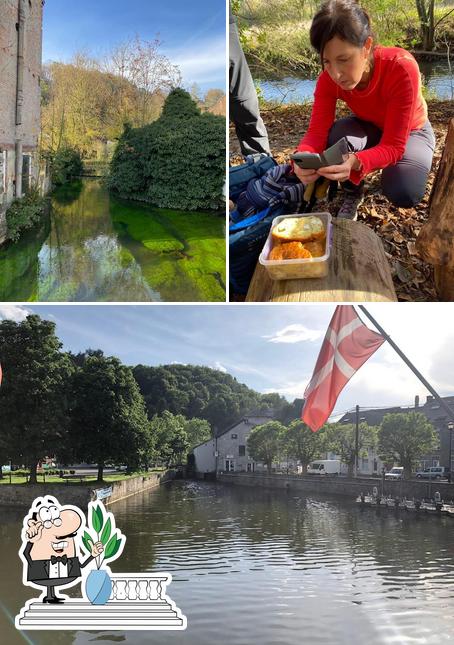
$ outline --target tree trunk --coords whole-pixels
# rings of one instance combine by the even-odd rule
[[[348,476],[349,478],[353,478],[354,464],[354,462],[349,462],[348,465]]]
[[[37,469],[38,461],[34,460],[30,466],[30,470],[29,483],[32,484],[36,484],[37,482]]]
[[[308,463],[303,463],[302,461],[302,475],[306,475],[307,473]]]
[[[435,0],[429,0],[427,5],[425,0],[416,0],[416,5],[419,19],[422,44],[425,51],[432,51],[434,47],[435,26],[434,25],[434,6]]]
[[[267,466],[268,474],[271,474],[272,464],[272,462],[268,462],[270,463],[267,463]]]
[[[97,482],[103,482],[103,475],[104,463],[102,462],[98,462],[98,469]]]
[[[435,283],[438,296],[442,301],[454,301],[454,246],[452,242],[454,235],[454,184],[452,180],[454,173],[454,119],[450,120],[445,146],[430,197],[429,206],[428,220],[422,228],[417,240],[417,249],[424,260],[435,267]]]
[[[0,480],[3,479],[2,461],[1,455],[0,458]]]

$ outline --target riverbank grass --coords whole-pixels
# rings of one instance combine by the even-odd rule
[[[251,65],[257,71],[256,76],[260,76],[260,72],[282,76],[283,72],[301,71],[312,72],[319,70],[319,60],[317,54],[311,48],[309,38],[309,28],[317,7],[312,3],[295,3],[291,0],[251,0],[241,5],[239,23],[241,43]],[[418,14],[416,4],[411,0],[403,0],[397,8],[394,0],[373,0],[367,4],[377,42],[385,46],[397,46],[412,50],[423,50]],[[434,22],[437,26],[435,37],[435,51],[446,52],[454,45],[454,12],[448,16],[450,2],[440,6],[436,3],[434,14]]]
[[[57,475],[46,475],[39,472],[37,478],[39,484],[57,484],[78,485],[93,484],[97,482],[97,474],[95,473],[91,476],[81,476],[82,480],[77,478],[75,474],[72,479],[68,478],[62,478]],[[109,483],[137,478],[147,476],[151,474],[164,472],[164,469],[155,469],[147,471],[139,471],[128,474],[124,473],[116,473],[103,475],[103,483]],[[22,474],[18,476],[12,473],[10,482],[9,473],[4,473],[2,479],[0,479],[0,484],[12,484],[23,485],[28,483],[28,477]]]

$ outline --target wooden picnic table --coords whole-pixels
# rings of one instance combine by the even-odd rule
[[[266,269],[258,263],[253,276],[246,299],[247,302],[396,302],[397,300],[390,269],[381,240],[370,228],[361,223],[343,219],[333,219],[333,241],[328,274],[325,278],[285,280],[274,281],[269,278]]]

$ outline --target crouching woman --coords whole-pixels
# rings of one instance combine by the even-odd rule
[[[397,47],[382,47],[375,43],[368,14],[353,0],[328,0],[322,6],[313,19],[310,31],[311,44],[319,54],[323,69],[317,81],[309,128],[297,147],[298,151],[321,152],[345,136],[351,152],[341,165],[325,167],[318,170],[303,170],[295,166],[294,171],[301,181],[306,184],[314,181],[320,176],[342,182],[344,197],[338,216],[356,220],[357,209],[363,198],[365,177],[373,171],[382,168],[381,183],[384,195],[396,206],[411,207],[419,203],[425,192],[435,146],[435,137],[427,115],[427,105],[422,95],[420,73],[417,62],[409,52]],[[354,115],[334,121],[337,100],[344,101]]]

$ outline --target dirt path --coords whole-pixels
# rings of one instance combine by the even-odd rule
[[[428,200],[443,149],[449,119],[454,116],[454,110],[452,101],[428,101],[429,117],[436,135],[436,147],[433,164],[425,197],[417,207],[406,209],[394,207],[380,193],[379,183],[380,173],[376,172],[368,176],[366,184],[366,197],[359,209],[359,220],[371,227],[382,239],[391,268],[395,287],[400,301],[433,301],[437,299],[433,281],[433,268],[421,260],[415,249],[415,240],[427,216]],[[263,109],[262,114],[269,136],[273,154],[279,163],[285,162],[293,151],[307,128],[311,107],[294,105]],[[230,160],[232,164],[241,163],[240,149],[232,126],[230,132]],[[321,208],[335,214],[342,196],[340,191],[336,200],[328,204],[320,203]],[[347,115],[348,111],[340,109],[337,117]]]

